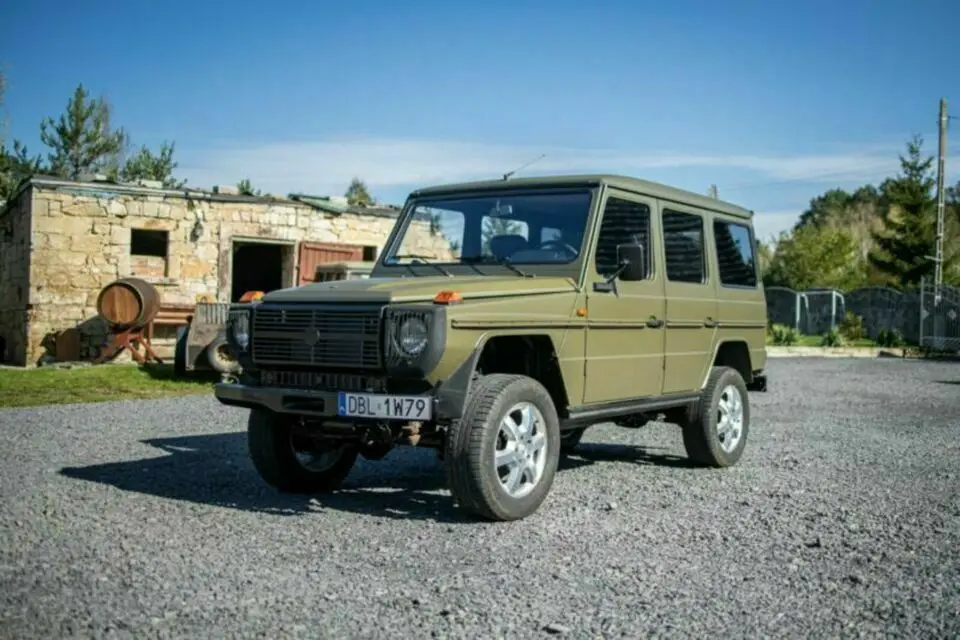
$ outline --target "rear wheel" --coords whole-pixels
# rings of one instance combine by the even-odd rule
[[[550,395],[539,382],[523,375],[491,374],[475,380],[461,420],[451,426],[446,436],[444,460],[448,485],[456,501],[463,507],[484,518],[503,521],[523,519],[538,509],[550,491],[558,463],[560,444],[558,416]]]
[[[294,417],[262,410],[252,410],[248,420],[248,446],[250,456],[255,468],[263,480],[280,491],[294,493],[322,493],[332,491],[339,487],[356,462],[358,451],[355,445],[339,443],[329,444],[294,433],[293,429]]]
[[[689,411],[686,419],[682,425],[684,445],[689,458],[699,464],[715,467],[728,467],[738,463],[746,446],[750,423],[750,410],[748,393],[744,380],[737,370],[727,367],[713,367],[700,399],[695,408]]]

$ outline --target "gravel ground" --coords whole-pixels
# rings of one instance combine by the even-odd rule
[[[262,485],[245,455],[245,412],[222,407],[209,397],[0,411],[4,444],[0,453],[0,636],[21,638],[74,636],[183,637],[308,635],[314,637],[535,637],[566,633],[570,637],[708,636],[840,636],[957,637],[960,625],[960,365],[907,360],[771,359],[772,391],[755,395],[751,441],[739,467],[717,471],[686,468],[677,428],[659,424],[635,431],[603,425],[587,431],[581,453],[566,461],[542,510],[528,520],[502,525],[466,521],[448,500],[441,467],[432,452],[400,448],[380,462],[360,462],[343,492],[323,501],[280,496]]]

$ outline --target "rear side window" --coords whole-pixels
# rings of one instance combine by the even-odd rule
[[[670,281],[703,284],[706,280],[706,273],[704,253],[704,228],[702,216],[664,209],[662,216],[666,270],[667,277]]]
[[[757,281],[754,243],[750,229],[745,225],[723,220],[715,220],[713,225],[718,265],[718,270],[721,283],[726,286],[757,287]]]

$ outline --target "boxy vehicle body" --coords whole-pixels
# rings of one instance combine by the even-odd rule
[[[746,445],[750,421],[749,391],[766,389],[766,303],[758,268],[751,212],[730,203],[647,181],[617,175],[530,178],[443,185],[411,193],[369,279],[316,283],[267,294],[257,305],[234,310],[227,334],[243,368],[238,380],[218,384],[215,395],[225,404],[250,408],[249,451],[263,479],[286,491],[329,491],[344,479],[359,454],[376,460],[397,445],[433,446],[445,462],[448,485],[460,505],[484,517],[509,521],[535,512],[550,491],[559,456],[574,450],[586,428],[605,421],[636,428],[658,418],[680,426],[688,455],[699,464],[724,467],[737,463]],[[449,241],[449,251],[420,254],[410,227],[422,222]]]

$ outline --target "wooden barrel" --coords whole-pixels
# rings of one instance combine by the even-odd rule
[[[97,311],[112,327],[125,329],[144,326],[152,320],[159,310],[160,302],[159,293],[153,285],[139,278],[129,277],[119,279],[109,284],[101,290],[97,300]]]

